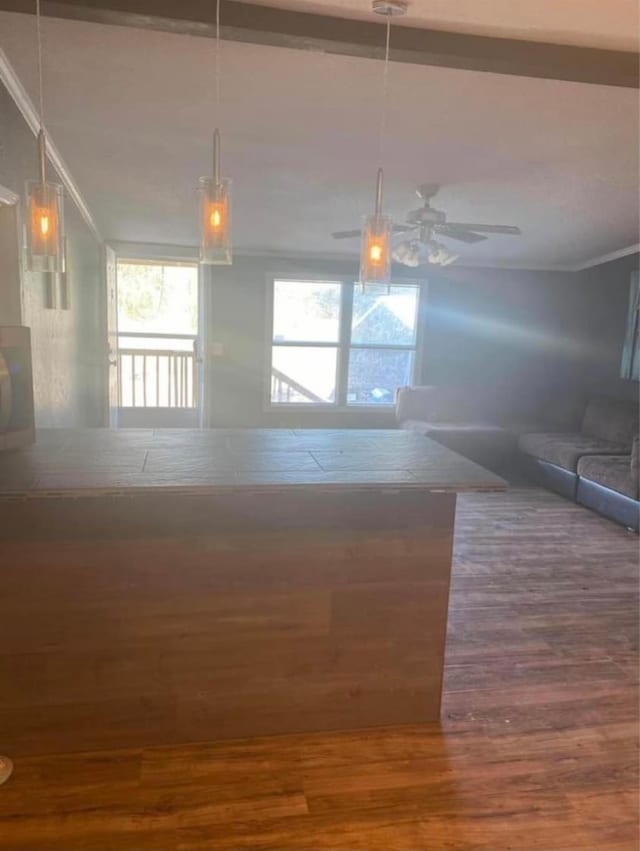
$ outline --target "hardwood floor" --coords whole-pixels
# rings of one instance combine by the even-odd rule
[[[113,726],[111,744],[99,750],[55,753],[55,730],[74,718],[79,742],[91,721],[90,707],[80,702],[91,682],[91,670],[67,703],[23,722],[33,724],[31,741],[21,741],[13,778],[0,789],[0,848],[6,850],[169,851],[253,849],[363,851],[578,851],[635,851],[638,847],[638,703],[637,680],[638,597],[638,538],[595,514],[539,489],[518,489],[507,493],[463,495],[458,501],[442,723],[351,732],[276,736],[261,739],[157,745],[153,700],[149,700],[149,725],[144,741],[127,736],[127,703],[112,695]],[[108,569],[110,544],[75,543],[86,562]],[[14,652],[6,644],[0,648],[1,679],[12,676]],[[11,619],[22,614],[12,609],[9,587],[1,603]],[[120,659],[123,682],[133,673]],[[28,678],[17,685],[28,695]],[[6,749],[0,724],[0,751]]]

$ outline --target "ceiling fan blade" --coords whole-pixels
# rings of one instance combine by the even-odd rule
[[[359,228],[354,230],[349,230],[334,232],[330,235],[335,239],[342,239],[353,238],[358,237],[362,235],[362,232]]]
[[[467,223],[448,222],[443,226],[447,228],[457,229],[479,233],[514,235],[521,235],[521,231],[519,227],[514,226]]]
[[[434,226],[434,229],[439,235],[470,244],[476,243],[487,239],[487,237],[462,228],[457,226],[455,228],[446,224]]]
[[[334,239],[345,239],[358,237],[362,235],[362,231],[359,229],[349,230],[334,232],[331,234]],[[392,231],[395,233],[408,233],[416,230],[416,226],[398,224],[392,226]]]

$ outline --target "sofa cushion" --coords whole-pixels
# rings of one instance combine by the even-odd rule
[[[630,468],[630,461],[629,456],[595,456],[583,457],[579,460],[577,471],[579,476],[632,498],[638,500],[638,479],[633,474]]]
[[[520,450],[529,455],[559,466],[573,472],[577,472],[578,461],[582,456],[593,455],[628,455],[628,449],[623,445],[601,440],[581,433],[548,433],[521,434],[518,444]]]
[[[634,436],[638,434],[638,409],[636,403],[620,400],[600,398],[590,400],[585,411],[582,423],[582,432],[586,435],[626,446],[630,452]]]

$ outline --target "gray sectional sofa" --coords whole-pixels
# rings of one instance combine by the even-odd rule
[[[577,470],[578,479],[576,493],[576,501],[638,532],[639,516],[639,472],[640,440],[635,436],[631,455],[617,456],[591,455],[580,459]]]
[[[568,498],[579,502],[637,531],[640,508],[638,485],[638,408],[636,403],[596,397],[585,403],[577,399],[549,400],[542,408],[543,412],[538,418],[515,416],[507,411],[488,410],[481,397],[474,403],[470,392],[434,387],[403,387],[397,392],[396,417],[400,428],[417,430],[483,465],[503,472],[515,463],[531,478]]]

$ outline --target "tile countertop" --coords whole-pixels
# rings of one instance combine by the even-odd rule
[[[38,431],[36,444],[21,451],[0,453],[0,496],[41,495],[56,493],[101,493],[148,490],[213,491],[228,488],[278,489],[304,486],[315,489],[414,489],[451,492],[506,489],[507,485],[501,478],[464,457],[415,432],[399,430],[186,429],[174,430],[51,429]]]

